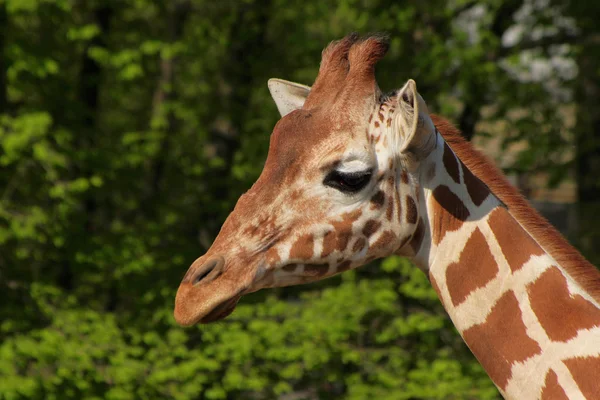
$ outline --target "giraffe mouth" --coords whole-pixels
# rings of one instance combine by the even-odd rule
[[[217,305],[213,310],[199,320],[198,322],[202,324],[206,324],[218,321],[223,319],[230,315],[234,310],[237,304],[241,297],[241,295],[238,295]]]

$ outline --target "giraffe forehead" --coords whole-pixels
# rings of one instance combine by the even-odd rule
[[[299,147],[304,150],[316,147],[319,143],[343,132],[351,130],[352,126],[347,119],[341,118],[341,116],[327,113],[322,110],[309,110],[299,109],[288,114],[280,119],[273,131],[271,138],[271,146],[270,151],[277,152],[292,148],[298,150]]]
[[[272,135],[269,151],[263,172],[264,178],[273,187],[277,186],[281,190],[285,190],[287,185],[299,180],[318,178],[322,173],[335,168],[350,171],[364,170],[374,163],[368,141],[361,135],[356,134],[357,130],[356,126],[352,127],[345,123],[335,123],[331,121],[322,121],[323,117],[317,114],[305,117],[308,112],[303,110],[298,110],[284,117],[277,125]]]

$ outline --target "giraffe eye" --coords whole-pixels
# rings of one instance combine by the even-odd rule
[[[323,182],[324,185],[334,188],[344,193],[351,194],[356,193],[364,188],[369,183],[372,173],[370,170],[353,172],[344,172],[333,170],[325,178]]]

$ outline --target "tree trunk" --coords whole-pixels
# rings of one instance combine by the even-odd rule
[[[597,107],[600,102],[600,78],[597,73],[597,69],[600,64],[600,54],[592,34],[582,46],[578,59],[579,75],[576,88],[577,120],[575,131],[576,139],[576,162],[578,202],[578,233],[577,244],[585,255],[598,265],[600,261],[598,250],[600,246],[600,125],[600,112]]]
[[[245,120],[248,107],[248,100],[254,87],[255,77],[258,68],[257,64],[265,51],[265,37],[271,11],[272,0],[265,0],[257,4],[253,3],[240,5],[237,9],[236,23],[231,34],[230,41],[232,45],[223,69],[223,78],[229,90],[221,90],[219,94],[219,101],[222,112],[213,123],[213,127],[211,131],[212,141],[216,146],[221,157],[225,160],[224,164],[228,166],[232,164],[234,155],[240,143],[238,135]],[[240,193],[231,193],[231,187],[226,180],[219,180],[224,185],[219,189],[219,193],[227,193],[234,197],[238,197]],[[245,26],[253,26],[257,29],[248,30]]]
[[[5,51],[6,43],[6,35],[8,31],[8,17],[5,2],[1,2],[0,5],[0,113],[4,113],[7,112],[8,105],[7,92],[7,70],[8,68]]]
[[[160,60],[160,74],[153,97],[151,120],[166,118],[166,125],[159,152],[151,169],[148,189],[145,204],[150,204],[152,199],[159,192],[170,147],[171,147],[172,133],[176,130],[175,127],[176,122],[172,111],[167,110],[165,114],[164,105],[174,99],[175,94],[172,90],[166,91],[167,87],[173,87],[174,74],[177,60],[173,58],[165,58]],[[173,3],[172,10],[166,10],[168,13],[168,39],[171,44],[181,40],[188,15],[191,9],[191,5],[190,1],[178,1]]]
[[[94,147],[96,133],[101,74],[101,67],[94,59],[89,56],[89,49],[95,47],[105,47],[104,38],[108,35],[109,24],[112,14],[112,9],[107,6],[102,6],[92,11],[94,18],[101,32],[93,38],[83,52],[82,67],[79,79],[78,101],[81,105],[82,113],[79,125],[73,128],[77,131],[76,149],[84,156],[75,166],[75,176],[87,178],[93,173],[93,166],[89,151]],[[92,235],[95,229],[94,224],[94,215],[97,209],[97,203],[94,195],[88,192],[84,194],[82,201],[84,213],[83,220],[83,230],[82,235],[87,239]],[[67,291],[73,290],[73,272],[71,262],[65,262],[58,278],[59,285]],[[81,240],[80,236],[74,240]]]
[[[474,104],[478,99],[481,100],[480,96],[476,96],[474,101],[468,102],[465,105],[459,119],[459,128],[464,138],[469,141],[472,139],[475,133],[475,127],[481,116],[480,113],[480,108],[482,105],[483,101],[478,104]]]

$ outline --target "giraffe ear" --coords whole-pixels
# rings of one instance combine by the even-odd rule
[[[397,96],[397,100],[398,108],[396,112],[395,122],[398,136],[399,134],[400,151],[405,154],[410,153],[418,159],[425,158],[432,150],[435,145],[435,127],[430,117],[426,103],[417,91],[415,80],[410,79],[399,92]]]
[[[280,79],[273,78],[268,80],[268,87],[272,97],[282,117],[295,110],[302,108],[311,88],[308,86]]]

